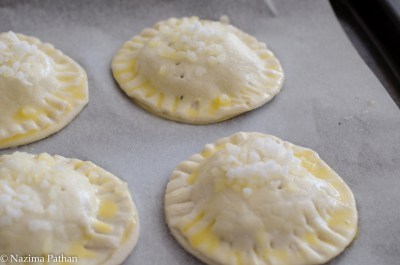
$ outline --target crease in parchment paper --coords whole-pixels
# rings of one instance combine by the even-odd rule
[[[274,2],[274,0],[264,0],[264,2],[267,6],[268,10],[272,17],[275,17],[279,15],[278,11]]]

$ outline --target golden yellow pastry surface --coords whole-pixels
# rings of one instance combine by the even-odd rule
[[[75,264],[96,265],[118,265],[129,255],[137,242],[139,231],[139,222],[137,210],[133,202],[126,183],[110,173],[90,162],[50,155],[45,153],[37,155],[17,152],[10,155],[0,156],[0,253],[8,257],[8,265],[16,261],[10,257],[44,257],[39,263],[29,262],[23,264],[57,264],[51,262],[50,256],[76,259]]]
[[[77,63],[50,44],[42,42],[36,38],[12,32],[0,33],[0,149],[30,143],[44,138],[58,131],[68,124],[83,108],[88,103],[88,86],[86,73]]]
[[[121,89],[138,104],[153,113],[165,118],[182,122],[196,124],[205,124],[225,120],[258,107],[270,100],[280,91],[283,81],[283,72],[279,61],[266,45],[231,25],[215,21],[201,20],[196,17],[185,17],[180,19],[174,18],[159,22],[151,28],[144,29],[141,33],[125,43],[113,58],[112,65],[113,74]]]
[[[281,140],[273,136],[256,133],[245,133],[241,132],[206,145],[201,153],[196,154],[179,164],[172,174],[165,193],[165,211],[167,223],[173,235],[186,250],[208,264],[215,265],[292,265],[323,264],[342,252],[355,238],[357,227],[357,210],[352,192],[342,179],[313,151]]]

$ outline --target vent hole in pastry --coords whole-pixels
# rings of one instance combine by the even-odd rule
[[[180,97],[180,100],[183,100],[184,96],[182,94]]]
[[[307,226],[311,226],[311,223],[309,218],[306,214],[304,217],[305,218],[305,222]]]
[[[178,66],[182,63],[180,62],[176,62],[175,65]]]
[[[270,248],[273,249],[275,248],[275,242],[274,241],[270,241]]]
[[[297,247],[296,243],[290,243],[289,246],[290,249],[294,251],[298,250],[298,245]]]
[[[229,239],[228,239],[224,237],[221,238],[225,241],[228,241],[228,242],[229,248],[233,248],[234,246],[232,241],[229,241]]]
[[[199,109],[200,101],[198,100],[194,100],[196,101],[192,102],[191,107],[194,109]]]
[[[181,74],[180,77],[181,78],[183,79],[185,76],[184,74]]]

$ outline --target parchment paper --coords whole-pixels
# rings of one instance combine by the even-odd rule
[[[128,182],[139,210],[141,222],[141,232],[138,246],[124,264],[154,265],[201,264],[198,260],[185,252],[169,234],[163,215],[163,196],[168,177],[177,164],[202,148],[204,144],[240,131],[254,131],[271,134],[300,145],[315,149],[324,160],[340,174],[354,192],[359,212],[359,236],[348,250],[330,263],[359,265],[400,264],[400,111],[348,41],[326,0],[204,1],[167,0],[163,1],[70,1],[50,0],[26,1],[0,0],[0,32],[11,30],[34,36],[51,43],[77,61],[87,70],[90,84],[90,103],[70,125],[58,133],[42,141],[14,149],[2,150],[1,155],[19,150],[34,153],[46,152],[91,161],[115,174]],[[217,19],[222,15],[228,15],[234,25],[263,41],[275,52],[284,67],[286,79],[282,92],[272,101],[259,109],[224,122],[203,126],[185,125],[153,116],[134,104],[120,90],[112,78],[110,64],[112,57],[124,41],[160,20],[174,16],[178,17],[196,15],[206,19]]]

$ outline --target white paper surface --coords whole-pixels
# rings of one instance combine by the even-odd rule
[[[170,235],[164,220],[163,209],[164,190],[170,174],[179,162],[200,151],[204,144],[240,131],[254,131],[271,134],[299,145],[314,149],[348,183],[355,195],[359,212],[359,236],[349,249],[328,264],[374,265],[379,264],[398,264],[400,259],[400,112],[382,86],[357,54],[344,34],[326,0],[189,1],[182,0],[152,1],[22,1],[0,0],[0,32],[11,30],[34,36],[51,43],[77,61],[86,69],[89,78],[90,92],[90,103],[70,125],[58,133],[42,141],[14,149],[2,150],[1,155],[19,150],[34,153],[46,152],[91,161],[127,181],[139,210],[141,222],[141,231],[138,246],[124,264],[154,265],[203,264],[184,251]],[[221,123],[199,126],[182,124],[158,118],[137,106],[118,88],[111,75],[110,64],[112,57],[124,42],[161,19],[195,15],[208,19],[218,19],[222,15],[228,15],[232,24],[263,41],[276,53],[284,68],[286,79],[282,92],[274,99],[259,109]]]

